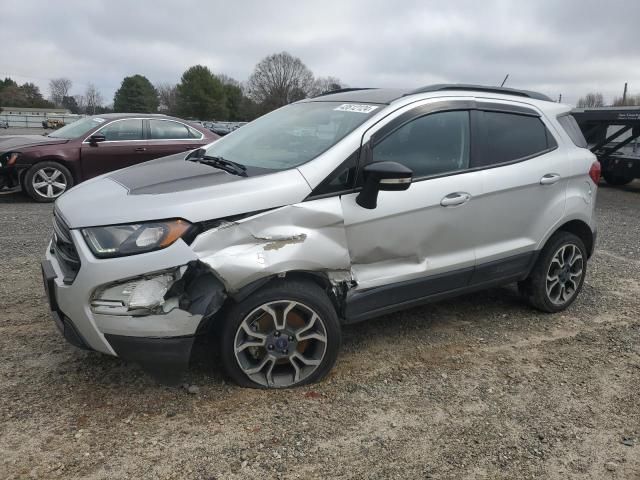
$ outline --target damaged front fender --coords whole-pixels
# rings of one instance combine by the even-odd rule
[[[199,235],[192,244],[193,250],[203,263],[209,266],[231,295],[245,286],[260,279],[292,271],[326,272],[329,279],[345,280],[345,272],[350,272],[350,261],[341,206],[339,196],[306,202],[270,210],[238,221],[224,223]]]

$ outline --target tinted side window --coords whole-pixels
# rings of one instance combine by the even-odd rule
[[[485,133],[485,151],[478,163],[482,165],[487,165],[503,163],[535,155],[548,149],[546,128],[539,117],[486,111],[481,117],[481,127]]]
[[[149,121],[150,123],[151,139],[186,139],[193,138],[190,133],[188,127],[183,124],[177,122],[161,120],[153,120],[153,119]]]
[[[469,145],[470,141],[469,126],[469,113],[465,111],[450,111],[431,114],[413,120],[394,131],[373,147],[373,161],[394,161],[402,164],[412,169],[415,177],[420,177],[455,171],[468,168],[469,164]]]
[[[104,127],[98,132],[105,136],[106,141],[117,141],[140,140],[144,140],[143,129],[143,121],[140,119],[132,119],[126,120],[116,121]]]
[[[558,117],[558,121],[576,146],[583,148],[587,148],[587,142],[582,132],[575,119],[572,115],[563,115]]]

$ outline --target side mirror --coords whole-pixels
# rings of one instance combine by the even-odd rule
[[[373,209],[377,206],[378,191],[402,191],[408,189],[412,181],[412,177],[413,173],[411,169],[397,162],[385,161],[383,162],[374,162],[369,164],[364,167],[364,187],[356,199],[356,203],[364,208]]]
[[[90,136],[89,141],[91,145],[97,145],[98,143],[106,141],[106,138],[104,134],[95,134]]]

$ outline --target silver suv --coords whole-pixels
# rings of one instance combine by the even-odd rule
[[[42,267],[53,319],[71,344],[137,362],[150,372],[174,379],[188,364],[196,336],[209,336],[228,376],[245,387],[282,388],[318,381],[332,368],[339,351],[342,324],[351,323],[443,298],[514,282],[532,306],[546,312],[557,312],[569,306],[580,292],[596,237],[594,206],[600,166],[587,148],[569,108],[534,92],[467,85],[437,85],[410,91],[390,89],[349,89],[295,103],[270,113],[206,147],[113,172],[80,184],[56,200],[53,236]]]

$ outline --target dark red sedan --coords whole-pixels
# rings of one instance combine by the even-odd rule
[[[51,133],[47,136],[27,135],[0,137],[0,188],[21,188],[35,200],[41,202],[51,202],[75,184],[104,173],[153,159],[195,149],[213,142],[220,137],[205,128],[173,117],[151,114],[106,114],[86,117]]]

